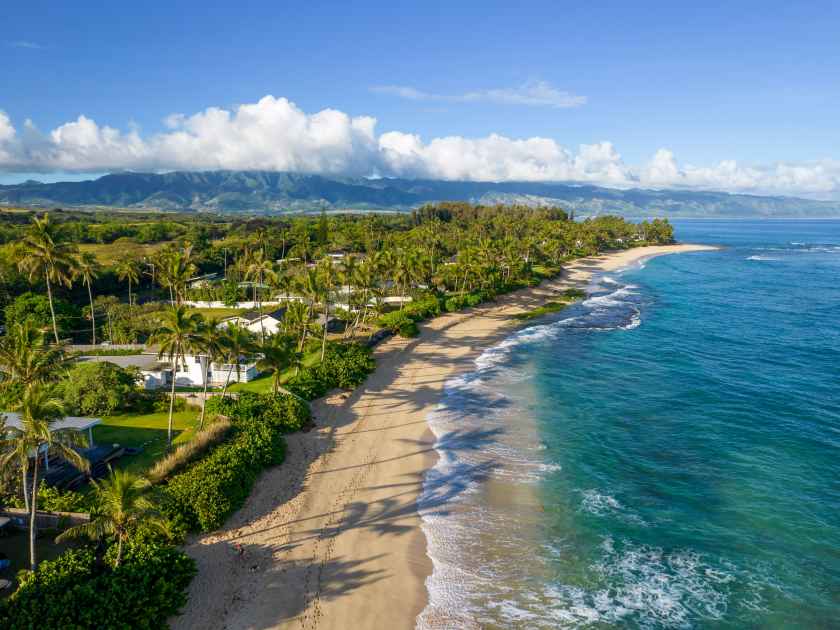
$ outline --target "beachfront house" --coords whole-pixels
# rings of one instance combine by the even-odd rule
[[[137,355],[115,356],[96,356],[80,357],[79,361],[102,362],[109,362],[124,368],[137,368],[140,377],[139,382],[147,390],[171,387],[172,365],[166,358],[159,359],[157,353],[151,351]],[[238,375],[236,364],[218,363],[211,363],[208,370],[208,386],[223,386],[230,371],[230,382],[249,382],[259,375],[255,360],[243,358],[238,363]],[[182,360],[176,374],[176,386],[189,387],[204,387],[204,368],[207,364],[207,356],[187,354]]]
[[[224,363],[210,362],[208,367],[208,356],[200,354],[187,354],[178,364],[175,376],[175,385],[179,387],[204,387],[205,367],[207,371],[207,385],[212,386],[222,386],[227,382],[248,382],[255,379],[259,374],[256,365],[256,360],[241,357],[237,363]],[[144,389],[155,389],[172,387],[172,364],[164,360],[151,369],[141,370]]]
[[[240,326],[256,334],[260,334],[264,331],[268,335],[272,335],[278,333],[282,327],[282,322],[286,309],[284,308],[279,308],[270,312],[261,314],[259,311],[253,310],[234,316],[224,319],[219,323],[219,328],[223,328],[229,325],[233,325]]]

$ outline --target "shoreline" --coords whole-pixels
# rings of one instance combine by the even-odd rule
[[[568,265],[559,277],[463,312],[445,314],[422,324],[420,336],[412,339],[393,338],[376,348],[377,368],[364,385],[351,393],[335,393],[312,404],[317,426],[312,432],[288,435],[289,453],[285,463],[262,474],[245,506],[230,519],[223,530],[189,540],[185,550],[197,560],[199,572],[192,584],[184,614],[173,620],[173,627],[234,628],[413,628],[428,602],[426,579],[433,571],[417,506],[428,470],[436,464],[435,438],[426,419],[441,399],[446,381],[474,369],[474,358],[524,324],[512,316],[537,307],[567,288],[586,288],[594,274],[616,270],[659,255],[717,249],[709,246],[675,245],[635,248],[578,260]],[[424,507],[444,506],[448,497],[446,488],[425,498]],[[246,550],[240,558],[232,549],[235,542]]]

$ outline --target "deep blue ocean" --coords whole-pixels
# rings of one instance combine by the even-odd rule
[[[436,613],[451,620],[442,624],[496,628],[612,627],[667,628],[840,628],[840,221],[713,221],[674,221],[678,241],[719,245],[721,250],[664,256],[594,279],[591,298],[520,331],[478,359],[475,373],[449,383],[445,400],[432,420],[443,460],[428,482],[457,478],[464,484],[445,513],[423,514],[436,573],[428,581],[432,602],[424,618],[431,626]]]

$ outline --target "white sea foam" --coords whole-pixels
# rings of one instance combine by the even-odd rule
[[[599,516],[611,511],[617,511],[622,509],[620,502],[613,497],[609,495],[602,494],[593,489],[582,492],[583,498],[581,504],[581,509],[585,511]]]
[[[748,257],[747,256],[746,260],[753,261],[764,261],[768,262],[773,261],[773,262],[781,260],[776,257],[757,255],[752,255]]]
[[[600,291],[577,304],[562,319],[521,329],[476,358],[474,371],[451,379],[445,384],[443,400],[428,418],[439,456],[436,466],[427,472],[419,505],[428,553],[434,568],[426,583],[430,602],[417,621],[417,628],[464,628],[488,625],[545,628],[566,624],[578,625],[606,618],[606,612],[583,590],[576,599],[567,593],[558,600],[550,577],[533,583],[533,562],[542,562],[536,549],[527,555],[529,567],[522,572],[530,587],[518,578],[500,579],[514,576],[517,555],[522,553],[521,525],[513,528],[505,515],[482,507],[481,486],[488,475],[502,483],[527,485],[564,472],[561,464],[543,461],[545,445],[538,442],[535,435],[510,438],[507,432],[527,425],[520,421],[524,402],[507,398],[506,393],[515,397],[517,389],[503,386],[530,376],[510,361],[523,345],[544,344],[572,329],[583,332],[636,328],[641,322],[637,285],[623,285],[612,276],[598,278]],[[466,443],[474,432],[491,431],[496,427],[505,429],[504,438],[482,441],[479,448],[471,449]],[[492,531],[499,559],[481,558],[481,532]],[[612,497],[591,495],[589,509],[623,509]],[[528,447],[520,439],[534,439]],[[479,545],[471,555],[470,546]]]

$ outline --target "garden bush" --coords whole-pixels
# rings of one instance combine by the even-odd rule
[[[209,531],[222,525],[225,519],[243,504],[260,472],[269,465],[282,463],[285,452],[285,443],[279,432],[261,419],[248,418],[234,420],[234,435],[232,439],[214,448],[209,454],[180,473],[173,476],[163,488],[162,509],[177,529],[184,531],[198,530]]]
[[[90,512],[92,506],[91,496],[69,490],[62,490],[46,484],[40,484],[38,490],[38,499],[37,506],[39,510],[57,512],[74,512],[85,513]],[[22,496],[16,494],[9,501],[9,505],[16,508],[25,508],[25,503]]]
[[[400,310],[396,310],[382,315],[379,319],[379,325],[395,334],[399,334],[402,327],[416,323],[408,314]]]
[[[311,368],[302,369],[299,374],[291,378],[286,385],[288,389],[302,398],[312,400],[322,396],[332,388],[352,389],[360,385],[375,368],[375,362],[370,348],[356,343],[348,344],[330,344],[322,362]]]
[[[409,303],[404,306],[403,312],[416,322],[438,316],[442,311],[441,300],[436,296],[432,295]]]
[[[313,400],[322,396],[329,390],[328,384],[324,380],[319,372],[316,372],[310,369],[302,369],[298,374],[290,378],[286,385],[287,389],[304,399],[309,400]]]
[[[305,402],[287,394],[261,394],[250,392],[241,392],[236,400],[230,398],[227,402],[218,404],[233,421],[248,420],[258,420],[263,422],[282,433],[287,433],[299,430],[310,421],[310,412],[308,406]]]
[[[128,628],[155,629],[165,627],[167,618],[177,613],[187,600],[185,590],[195,573],[195,562],[176,548],[163,544],[130,540],[125,547],[121,566],[114,568],[107,562],[99,562],[92,549],[87,547],[68,550],[55,559],[42,562],[34,573],[24,573],[19,589],[7,599],[0,602],[0,627],[11,630],[41,628]]]
[[[129,408],[133,403],[136,386],[136,375],[133,371],[124,369],[112,363],[84,361],[76,364],[70,369],[66,377],[60,384],[60,391],[69,412],[76,415],[111,415],[117,411]]]

